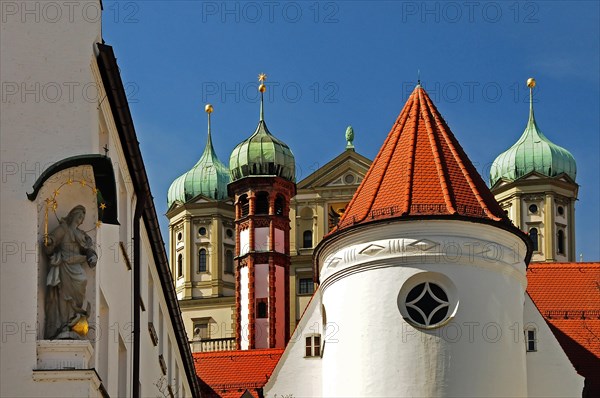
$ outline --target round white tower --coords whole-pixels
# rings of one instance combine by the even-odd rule
[[[527,394],[525,351],[522,334],[523,306],[526,283],[525,270],[531,254],[528,237],[512,225],[469,160],[423,89],[418,85],[406,105],[337,227],[315,250],[315,264],[321,285],[323,310],[327,315],[323,352],[323,396],[523,396]]]

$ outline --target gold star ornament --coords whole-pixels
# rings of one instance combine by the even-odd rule
[[[264,83],[264,82],[267,78],[267,75],[263,73],[261,73],[260,75],[259,73],[258,79],[261,83],[258,88],[259,92],[263,93],[266,91],[266,87]]]
[[[101,203],[99,207],[101,208],[99,209],[105,210],[107,206],[106,205],[105,203]]]

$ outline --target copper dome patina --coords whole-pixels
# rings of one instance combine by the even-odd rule
[[[507,150],[499,155],[492,164],[490,174],[490,183],[493,187],[499,180],[504,179],[514,181],[534,171],[549,177],[554,177],[564,173],[575,182],[576,176],[576,163],[572,154],[567,150],[553,143],[542,132],[535,121],[532,95],[530,101],[530,109],[528,122],[524,132],[517,142]],[[531,90],[535,85],[535,81],[531,80],[527,82]]]
[[[169,208],[176,201],[184,203],[197,196],[202,195],[208,198],[219,200],[228,199],[227,186],[230,181],[229,169],[219,160],[213,147],[210,128],[210,114],[213,108],[207,105],[206,110],[209,115],[208,136],[206,145],[203,153],[199,160],[190,170],[174,180],[169,189],[167,201]]]
[[[278,176],[293,182],[295,182],[295,158],[289,146],[282,141],[278,139],[270,133],[264,120],[263,95],[265,87],[262,83],[258,90],[261,92],[260,115],[260,119],[257,127],[254,133],[247,139],[243,141],[235,147],[230,156],[230,169],[232,181],[238,180],[245,177],[252,176]]]

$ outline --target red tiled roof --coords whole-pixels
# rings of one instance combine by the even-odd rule
[[[538,309],[542,315],[578,373],[586,378],[586,388],[592,396],[600,396],[600,263],[530,263],[527,274],[528,284],[527,291]]]
[[[197,376],[201,379],[201,393],[204,398],[209,397],[240,398],[247,389],[253,396],[257,397],[257,390],[265,385],[273,371],[284,350],[280,349],[261,349],[257,350],[245,350],[193,353]]]
[[[457,216],[511,224],[504,212],[498,204],[423,88],[418,85],[410,96],[365,177],[348,206],[338,225],[338,231],[353,225],[381,219],[398,218],[416,216]]]

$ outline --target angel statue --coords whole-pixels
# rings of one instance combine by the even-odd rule
[[[71,209],[67,216],[61,219],[59,225],[44,239],[44,249],[49,258],[49,270],[46,281],[45,326],[44,335],[46,339],[81,339],[87,335],[88,327],[87,319],[89,315],[90,305],[84,308],[87,280],[84,264],[92,268],[97,264],[97,257],[92,240],[88,234],[79,228],[85,219],[86,210],[84,206],[78,205]]]

